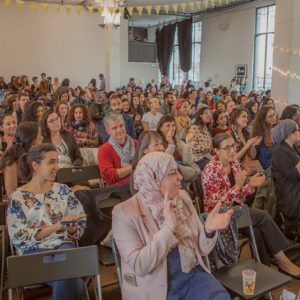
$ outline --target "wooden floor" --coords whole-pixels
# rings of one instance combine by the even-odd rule
[[[118,284],[115,284],[110,286],[104,287],[102,290],[103,296],[103,300],[120,300],[122,299],[120,290]],[[117,275],[114,266],[108,266],[108,267],[101,265],[100,268],[101,272],[101,276],[102,286],[110,282],[117,280]],[[292,280],[292,282],[283,287],[297,294],[300,289],[300,280]],[[241,260],[245,259],[250,258],[250,253],[249,248],[245,247]],[[279,299],[281,293],[283,288],[273,291],[272,294],[276,300]],[[51,295],[36,298],[30,297],[25,299],[51,300]],[[92,291],[91,294],[91,300],[94,299]],[[6,296],[3,297],[6,299]]]

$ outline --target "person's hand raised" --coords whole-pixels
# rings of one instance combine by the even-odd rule
[[[171,230],[174,234],[176,232],[177,224],[177,222],[174,211],[175,207],[175,205],[172,199],[169,199],[169,194],[170,193],[166,192],[164,198],[164,212],[165,223]]]
[[[241,188],[243,187],[247,176],[247,172],[244,170],[242,171],[241,171],[238,173],[237,174],[235,177],[235,184],[239,187],[237,188]]]
[[[252,187],[257,187],[263,184],[266,180],[266,176],[264,174],[258,173],[254,175],[250,178],[249,183],[249,185]]]
[[[229,209],[227,212],[223,213],[219,213],[221,206],[221,201],[219,201],[214,208],[208,215],[205,224],[204,223],[206,233],[210,234],[211,233],[217,230],[221,230],[227,228],[230,222],[231,218],[233,214],[233,209]]]
[[[167,144],[174,144],[173,135],[174,133],[172,129],[169,129],[167,133],[165,139],[166,137],[166,141],[169,143]]]

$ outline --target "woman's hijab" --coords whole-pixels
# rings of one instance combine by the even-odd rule
[[[161,229],[165,226],[164,207],[164,196],[161,192],[161,183],[165,176],[173,169],[177,169],[177,165],[172,155],[162,152],[152,152],[143,157],[138,164],[134,173],[134,184],[135,188],[138,192],[137,197],[150,211],[159,228]],[[188,273],[197,265],[199,257],[201,256],[199,248],[199,238],[201,225],[199,218],[195,218],[186,202],[190,201],[188,194],[183,191],[180,191],[178,196],[173,199],[172,200],[175,206],[172,213],[174,213],[177,221],[177,225],[174,233],[177,239],[181,262],[181,267],[183,272]]]

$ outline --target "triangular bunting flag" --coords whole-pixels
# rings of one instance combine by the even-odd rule
[[[185,12],[186,8],[186,3],[181,3],[180,5],[182,12]]]
[[[178,10],[178,4],[176,3],[172,5],[173,10],[176,14]]]
[[[193,12],[194,8],[194,2],[191,2],[187,5],[189,5],[190,12]]]
[[[102,15],[102,13],[104,9],[103,7],[98,7],[97,11],[98,9],[98,14],[101,15]]]
[[[22,9],[24,6],[24,1],[20,1],[22,0],[18,1],[17,2],[17,8]]]
[[[110,13],[111,17],[114,13],[114,9],[115,11],[114,7],[109,7],[108,9]]]
[[[53,7],[54,11],[58,14],[60,12],[61,6],[60,4],[55,4]]]
[[[87,6],[88,13],[91,14],[93,13],[94,9],[94,7],[92,6]]]
[[[196,9],[200,11],[201,9],[201,3],[202,2],[198,1],[196,3],[195,1]]]
[[[156,5],[155,7],[154,5],[154,8],[157,14],[161,13],[160,12],[160,5]]]
[[[35,2],[34,2],[30,1],[30,7],[33,13],[36,9],[37,5]]]
[[[49,4],[47,3],[41,3],[41,6],[44,12],[47,13]]]
[[[5,0],[4,3],[5,7],[7,7],[11,4],[12,0]]]
[[[83,7],[82,6],[79,6],[79,8],[78,6],[76,10],[78,15],[79,17],[81,15],[83,11]]]
[[[138,12],[138,15],[141,16],[143,12],[143,6],[137,6],[136,8]]]
[[[118,8],[121,15],[124,16],[125,7],[120,7]]]
[[[65,9],[68,16],[70,15],[72,10],[72,6],[68,6],[70,5],[66,6],[65,5]]]
[[[147,6],[145,7],[148,14],[149,15],[151,15],[152,11],[152,6]]]
[[[127,10],[129,14],[129,16],[132,16],[133,12],[133,7],[127,7]]]
[[[165,11],[168,15],[170,9],[170,5],[163,5]]]

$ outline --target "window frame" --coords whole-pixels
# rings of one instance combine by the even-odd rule
[[[172,55],[170,65],[171,65],[169,77],[171,82],[175,85],[180,86],[181,84],[181,75],[183,75],[183,79],[187,79],[186,80],[190,79],[194,81],[195,81],[195,61],[196,45],[200,45],[199,69],[199,74],[197,74],[200,82],[200,60],[201,54],[202,32],[202,21],[197,21],[193,22],[192,44],[192,65],[191,70],[187,73],[183,72],[180,67],[179,56],[178,59],[178,67],[179,68],[175,67],[175,61],[174,57],[177,49],[178,52],[179,50],[179,46],[177,36],[177,26],[176,28],[175,35],[175,39],[172,52]],[[196,27],[198,26],[193,24],[200,23],[200,28],[201,32],[200,37],[200,41],[196,41]],[[177,42],[176,44],[175,42],[176,40]],[[178,78],[178,82],[177,80],[176,78]]]
[[[276,14],[276,5],[274,4],[264,6],[256,8],[255,26],[254,47],[253,71],[252,82],[252,87],[253,89],[257,88],[256,73],[256,65],[257,53],[256,49],[257,43],[257,38],[261,36],[265,36],[264,55],[264,74],[262,87],[265,91],[266,89],[266,74],[267,66],[268,46],[268,40],[269,36],[273,35],[274,38],[275,30],[275,23],[274,26],[274,31],[269,31],[269,23],[270,7],[275,7],[275,16]],[[261,33],[258,33],[258,13],[260,9],[264,9],[267,8],[266,27],[266,31]],[[271,80],[272,82],[272,78],[271,76]]]

